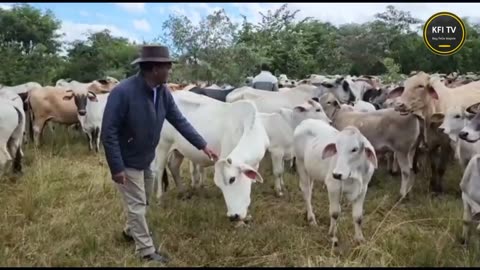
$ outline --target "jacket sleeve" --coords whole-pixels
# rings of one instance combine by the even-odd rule
[[[167,121],[174,126],[177,131],[188,141],[195,147],[200,150],[204,149],[207,143],[203,138],[194,128],[183,115],[178,108],[169,90],[165,88],[166,96],[167,110],[166,117]]]
[[[104,148],[106,157],[112,176],[123,171],[125,169],[123,160],[121,154],[119,143],[119,132],[121,128],[121,125],[128,109],[128,105],[125,101],[124,93],[118,89],[113,89],[108,97],[103,116],[101,132],[101,138]]]

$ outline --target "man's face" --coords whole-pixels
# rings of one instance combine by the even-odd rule
[[[171,70],[172,64],[173,63],[160,63],[154,66],[153,73],[158,83],[166,83],[168,79]]]

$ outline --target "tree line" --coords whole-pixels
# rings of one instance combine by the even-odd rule
[[[345,24],[338,27],[312,18],[298,19],[298,10],[289,10],[286,4],[275,10],[268,11],[258,23],[252,23],[244,16],[242,23],[235,23],[224,10],[216,11],[204,18],[196,26],[184,15],[170,15],[163,25],[164,34],[149,42],[164,44],[169,47],[173,56],[180,61],[173,69],[172,82],[201,81],[236,84],[242,83],[246,77],[256,74],[261,63],[268,63],[276,75],[285,74],[292,78],[300,79],[312,74],[326,74],[377,75],[386,74],[388,78],[397,78],[399,74],[407,74],[414,70],[447,73],[454,71],[461,73],[480,71],[480,25],[469,22],[468,18],[463,18],[467,31],[467,39],[462,49],[452,56],[437,56],[427,49],[419,32],[424,22],[404,11],[388,6],[384,12],[376,14],[373,21],[360,24]],[[137,56],[137,45],[125,38],[113,36],[107,29],[89,34],[86,40],[79,40],[63,44],[58,33],[61,23],[50,10],[43,11],[26,4],[15,4],[11,10],[0,10],[0,85],[14,85],[35,80],[43,85],[55,83],[60,78],[69,78],[84,82],[107,76],[123,79],[137,71],[130,64]]]

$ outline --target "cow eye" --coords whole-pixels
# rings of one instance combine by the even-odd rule
[[[421,88],[424,88],[424,85],[420,85],[417,87]]]
[[[357,149],[356,147],[352,149],[351,152],[354,153],[358,151],[358,147]]]
[[[460,115],[455,115],[454,118],[458,119],[459,117],[460,119]]]
[[[321,109],[316,109],[316,112],[321,112]]]
[[[229,183],[232,184],[235,182],[235,177],[231,177],[229,180]]]

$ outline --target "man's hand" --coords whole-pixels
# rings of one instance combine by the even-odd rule
[[[209,160],[216,161],[218,160],[218,155],[212,150],[207,146],[201,150],[211,159]]]
[[[112,176],[112,180],[119,184],[123,185],[125,183],[126,179],[126,175],[124,171],[121,172],[116,174]]]

